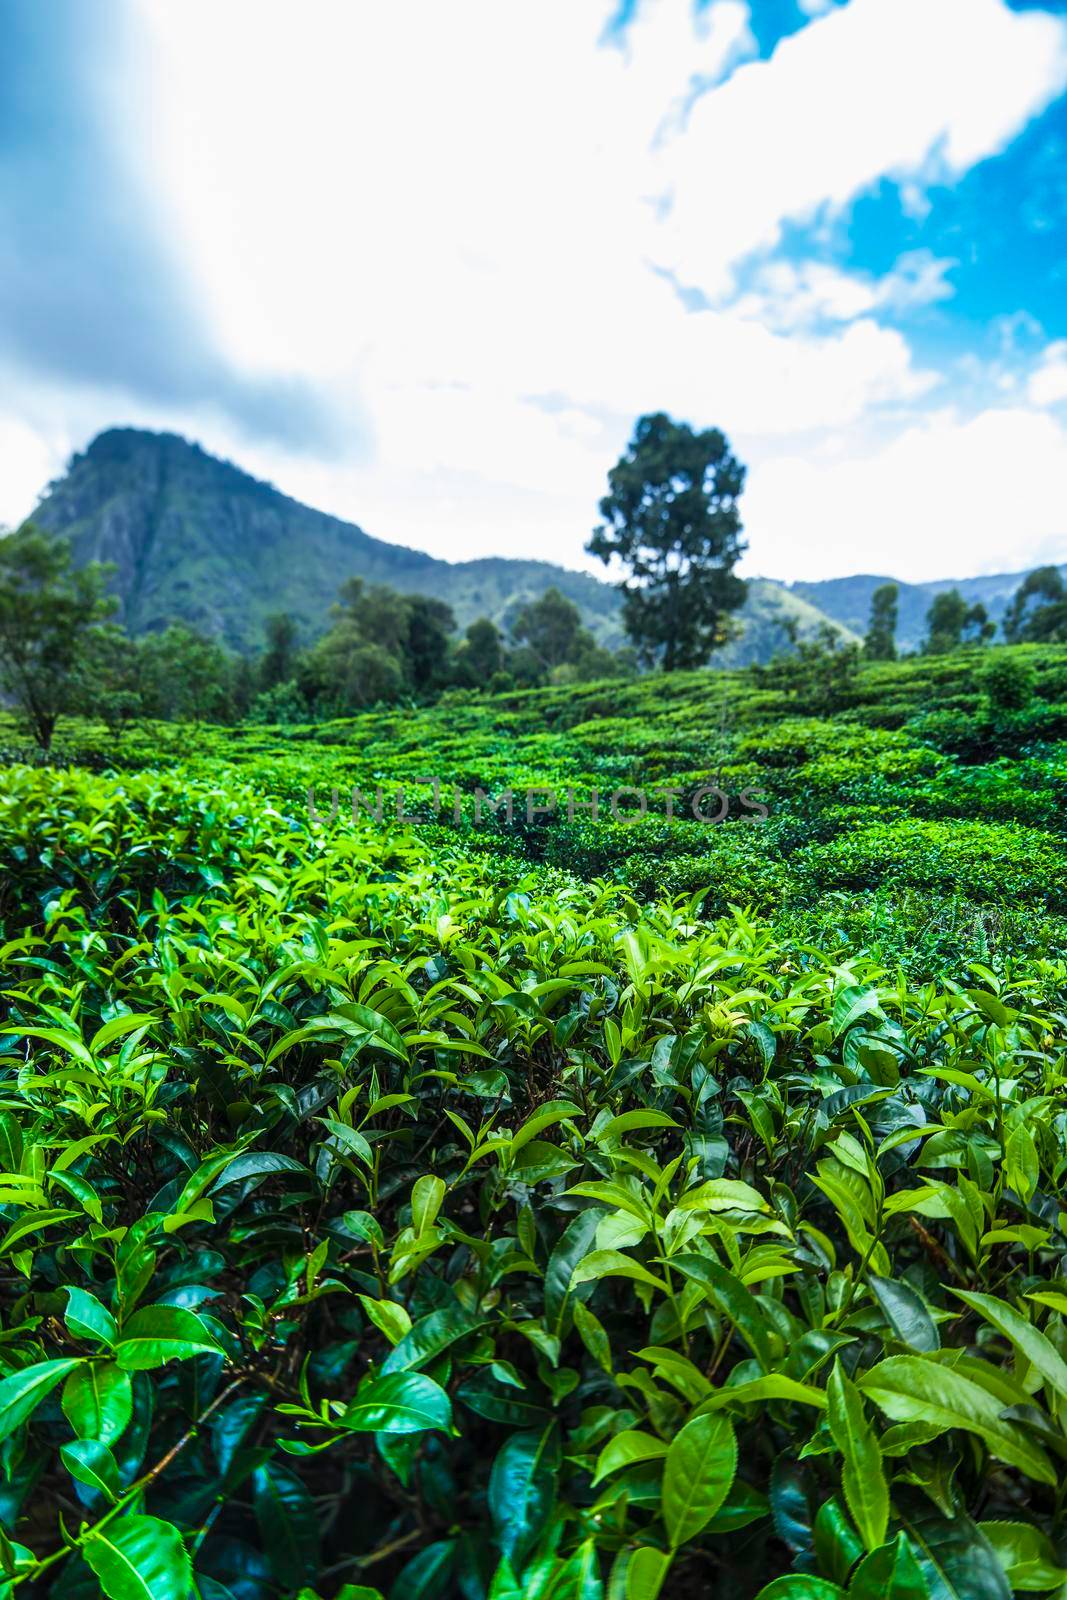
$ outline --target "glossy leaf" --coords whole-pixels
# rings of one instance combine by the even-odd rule
[[[547,1522],[555,1500],[555,1478],[558,1459],[558,1440],[555,1426],[551,1425],[542,1430],[515,1434],[501,1447],[494,1461],[489,1482],[489,1506],[498,1545],[515,1567],[520,1569]]]
[[[933,1422],[945,1429],[960,1428],[980,1437],[992,1453],[1038,1481],[1052,1483],[1057,1477],[1046,1455],[1018,1425],[1002,1420],[1003,1406],[987,1391],[945,1365],[915,1356],[888,1357],[860,1379],[860,1388],[895,1422]]]
[[[192,1571],[190,1560],[178,1531],[169,1523],[148,1515],[130,1514],[111,1521],[85,1541],[84,1558],[98,1578],[107,1600],[188,1600]]]
[[[77,1365],[67,1377],[62,1394],[62,1409],[78,1438],[96,1440],[110,1447],[120,1438],[129,1424],[133,1413],[133,1397],[130,1376],[111,1361],[95,1361]]]
[[[78,1358],[66,1358],[35,1363],[19,1370],[0,1381],[0,1440],[6,1439],[14,1430],[30,1419],[37,1408],[56,1386],[82,1365]]]
[[[733,1424],[719,1413],[695,1417],[686,1424],[672,1441],[666,1456],[663,1481],[663,1518],[671,1548],[676,1548],[696,1538],[722,1505],[735,1477],[737,1468],[737,1443]]]
[[[429,1377],[419,1373],[396,1372],[364,1379],[355,1398],[340,1417],[340,1425],[348,1431],[395,1434],[415,1433],[435,1429],[448,1430],[451,1425],[451,1405],[446,1391]]]
[[[884,1542],[889,1517],[889,1494],[876,1435],[866,1416],[862,1398],[855,1385],[846,1377],[839,1359],[834,1366],[827,1386],[828,1404],[827,1420],[832,1437],[843,1458],[842,1483],[846,1504],[867,1549],[874,1550]]]
[[[172,1306],[154,1305],[139,1309],[122,1327],[120,1337],[115,1347],[115,1362],[124,1371],[151,1370],[162,1366],[170,1360],[185,1360],[203,1354],[220,1355],[220,1347],[201,1318],[193,1312]]]

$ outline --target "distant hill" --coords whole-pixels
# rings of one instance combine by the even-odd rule
[[[737,669],[757,662],[766,663],[777,653],[787,651],[790,647],[784,624],[789,620],[795,621],[799,638],[809,638],[829,621],[843,639],[856,637],[856,631],[833,618],[797,592],[774,580],[754,577],[748,581],[748,593],[745,604],[736,617],[742,626],[742,634],[714,654],[713,665],[725,669]]]
[[[594,577],[543,562],[494,558],[451,564],[419,551],[373,538],[357,526],[308,507],[177,436],[117,428],[100,434],[47,491],[31,520],[70,539],[77,564],[105,560],[118,568],[113,586],[121,602],[121,618],[132,633],[148,633],[180,619],[221,638],[234,649],[249,650],[262,644],[264,619],[273,611],[291,611],[308,639],[325,630],[341,584],[353,574],[408,592],[431,594],[449,602],[461,627],[483,614],[505,627],[521,605],[554,584],[580,606],[588,624],[606,642],[621,642],[617,593]]]
[[[961,579],[946,579],[911,585],[886,576],[862,575],[811,582],[799,581],[786,587],[790,595],[803,599],[846,628],[861,636],[866,633],[872,593],[884,583],[896,582],[899,590],[897,644],[902,652],[919,648],[926,634],[926,614],[935,594],[956,588],[969,603],[982,602],[991,618],[999,625],[1009,602],[1031,568],[1016,572]],[[1066,563],[1058,569],[1067,580]]]
[[[307,640],[325,631],[340,585],[350,576],[444,599],[453,608],[460,629],[482,614],[506,631],[521,606],[554,585],[580,607],[586,625],[607,646],[623,643],[618,591],[595,576],[541,561],[496,557],[455,563],[372,537],[357,526],[302,504],[176,435],[119,427],[100,434],[48,490],[32,517],[40,526],[69,538],[79,565],[97,559],[115,564],[121,620],[137,635],[182,619],[244,652],[260,648],[266,616],[281,609],[293,614]],[[887,578],[865,576],[786,586],[769,579],[752,579],[747,603],[738,616],[742,635],[713,657],[715,666],[736,667],[767,660],[785,645],[784,618],[795,617],[801,637],[809,636],[829,619],[847,636],[863,636],[872,591]],[[904,649],[917,647],[932,594],[954,584],[901,585],[899,641]],[[997,620],[1023,574],[962,580],[956,585],[969,598],[981,599]]]

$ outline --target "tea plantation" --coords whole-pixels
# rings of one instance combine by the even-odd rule
[[[50,764],[22,761],[14,727],[0,728],[0,988],[0,1596],[32,1600],[438,1600],[1005,1600],[1016,1593],[1067,1596],[1067,856],[1067,648],[997,649],[1024,690],[998,691],[981,651],[867,667],[844,689],[746,674],[689,674],[444,701],[309,728],[134,727],[115,744],[92,722],[63,725]],[[476,816],[475,790],[515,804]]]

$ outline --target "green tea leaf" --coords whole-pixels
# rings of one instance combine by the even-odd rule
[[[650,1546],[640,1546],[629,1555],[625,1568],[625,1600],[657,1600],[660,1595],[672,1561],[672,1555]]]
[[[112,1521],[87,1539],[83,1547],[84,1558],[98,1578],[107,1600],[188,1600],[192,1577],[191,1562],[178,1530],[173,1525],[152,1516],[129,1514]]]
[[[412,1223],[417,1237],[425,1233],[434,1223],[438,1214],[446,1192],[446,1186],[441,1178],[430,1175],[425,1175],[416,1181],[412,1191]]]
[[[793,1574],[776,1579],[760,1590],[756,1600],[846,1600],[846,1591],[836,1584],[822,1578],[804,1574]]]
[[[993,1521],[978,1524],[980,1530],[992,1547],[1014,1593],[1049,1591],[1067,1582],[1067,1568],[1058,1561],[1051,1540],[1039,1529],[1025,1522]]]
[[[624,1430],[612,1438],[602,1449],[597,1459],[592,1481],[594,1487],[608,1475],[636,1462],[665,1457],[668,1453],[668,1444],[654,1436],[638,1430]]]
[[[29,1419],[38,1406],[54,1388],[70,1374],[82,1365],[80,1357],[42,1361],[24,1368],[0,1381],[0,1440],[6,1439],[13,1431]]]
[[[827,1387],[829,1430],[844,1461],[842,1483],[847,1506],[868,1551],[876,1549],[884,1542],[888,1524],[889,1498],[880,1449],[874,1431],[866,1417],[860,1393],[844,1373],[841,1362],[836,1360]]]
[[[382,1331],[392,1344],[398,1344],[410,1329],[412,1325],[410,1316],[405,1307],[389,1299],[376,1299],[364,1294],[358,1294],[358,1298],[371,1321]]]
[[[1016,1310],[993,1295],[957,1290],[956,1295],[981,1315],[1003,1334],[1061,1398],[1067,1398],[1067,1364],[1047,1337]]]
[[[897,1339],[919,1352],[932,1352],[940,1349],[940,1338],[936,1324],[917,1293],[906,1283],[899,1279],[888,1279],[869,1272],[867,1281],[875,1298]]]
[[[354,1399],[340,1418],[340,1426],[350,1431],[395,1434],[413,1433],[435,1429],[447,1431],[451,1428],[451,1405],[446,1391],[429,1377],[418,1373],[395,1372],[364,1378]]]
[[[275,1462],[256,1471],[252,1479],[253,1507],[259,1534],[275,1580],[283,1589],[291,1590],[316,1577],[320,1563],[320,1536],[318,1515],[312,1498],[296,1473]]]
[[[489,1480],[488,1502],[499,1547],[516,1568],[521,1568],[547,1522],[555,1500],[555,1479],[558,1461],[558,1434],[554,1423],[539,1431],[513,1434],[496,1454]]]
[[[78,1438],[95,1440],[110,1447],[120,1438],[129,1424],[133,1413],[133,1399],[130,1376],[112,1361],[78,1364],[66,1380],[61,1400],[63,1411]]]
[[[899,1532],[894,1540],[870,1552],[854,1570],[848,1590],[849,1600],[930,1600],[929,1588],[905,1535]]]
[[[101,1343],[110,1347],[114,1345],[118,1336],[118,1326],[113,1316],[93,1294],[74,1286],[67,1286],[68,1303],[65,1315],[66,1325],[75,1338],[84,1339],[94,1343]]]
[[[693,1417],[671,1442],[666,1458],[663,1482],[663,1517],[671,1547],[677,1548],[698,1536],[723,1503],[736,1475],[737,1463],[737,1442],[733,1426],[727,1418],[715,1413]]]
[[[201,1354],[221,1354],[220,1347],[201,1318],[192,1312],[176,1307],[156,1304],[139,1309],[122,1327],[120,1338],[115,1347],[115,1361],[125,1371],[152,1370],[171,1360],[185,1360]]]
[[[1019,1426],[1002,1419],[1003,1406],[994,1396],[946,1365],[917,1356],[901,1356],[884,1359],[861,1378],[858,1386],[895,1422],[921,1421],[940,1424],[943,1429],[959,1428],[979,1436],[993,1454],[1039,1482],[1055,1483],[1057,1473],[1045,1454]]]
[[[96,1440],[80,1439],[61,1447],[60,1454],[64,1465],[74,1479],[112,1501],[118,1497],[120,1485],[117,1463],[108,1447]]]

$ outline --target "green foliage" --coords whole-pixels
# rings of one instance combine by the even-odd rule
[[[575,683],[619,675],[633,669],[626,652],[615,654],[599,646],[591,633],[582,626],[580,610],[552,587],[539,600],[522,607],[512,624],[511,635],[521,648],[500,664],[517,680],[528,684],[555,683]]]
[[[85,636],[82,669],[75,694],[63,697],[62,710],[68,712],[74,710],[103,721],[111,736],[118,739],[126,728],[143,712],[142,663],[140,650],[123,628],[115,623],[105,622],[91,628]]]
[[[554,588],[519,610],[511,629],[518,648],[506,652],[495,624],[483,617],[472,623],[458,646],[454,638],[455,618],[446,603],[419,595],[406,595],[380,585],[368,589],[358,577],[343,584],[334,626],[308,654],[295,660],[296,680],[256,699],[252,712],[256,721],[267,721],[275,704],[281,721],[303,720],[290,709],[294,693],[302,699],[304,715],[342,715],[371,705],[432,699],[451,686],[476,689],[558,681],[572,682],[617,673],[623,664],[582,627],[579,609]]]
[[[483,689],[496,687],[506,668],[506,655],[501,634],[492,621],[482,616],[469,625],[455,655],[455,676],[458,684],[465,687]]]
[[[258,674],[258,686],[261,692],[267,692],[293,680],[295,674],[297,657],[298,627],[294,618],[287,613],[281,612],[267,616],[265,627],[266,647],[260,660]]]
[[[985,607],[980,601],[969,605],[955,588],[936,594],[926,616],[927,634],[923,647],[925,653],[933,655],[944,654],[958,649],[965,643],[983,642],[993,637],[996,625],[990,621]]]
[[[898,619],[899,586],[894,583],[879,585],[872,594],[868,629],[864,643],[864,653],[869,660],[893,661],[897,655],[895,637]]]
[[[1067,588],[1059,569],[1054,566],[1045,566],[1031,572],[1016,592],[1004,616],[1003,628],[1006,639],[1012,643],[1033,642],[1038,643],[1067,642]]]
[[[9,765],[0,799],[0,1248],[6,1292],[0,1329],[0,1592],[56,1600],[399,1600],[453,1594],[480,1600],[632,1600],[713,1593],[725,1600],[990,1600],[1063,1588],[1067,1551],[1060,1484],[1067,1447],[1067,1162],[1064,1153],[1067,879],[1062,841],[1065,651],[1032,646],[995,652],[1033,682],[1031,706],[999,716],[1041,732],[994,759],[970,752],[992,735],[984,652],[857,666],[834,718],[810,715],[811,683],[697,674],[521,691],[290,729],[132,727],[117,754],[92,724],[69,724],[62,768]],[[417,780],[435,771],[458,787],[675,785],[675,817],[502,820],[480,828]],[[714,772],[731,802],[722,824],[696,822],[688,802]],[[347,805],[355,783],[387,789],[381,823]],[[325,814],[331,786],[346,795],[332,823],[308,818],[307,789]],[[390,820],[402,786],[410,821]],[[740,797],[765,796],[765,822]]]
[[[991,657],[982,675],[982,683],[994,714],[1024,710],[1032,702],[1037,679],[1036,669],[1031,661],[998,650]]]
[[[548,589],[538,601],[527,604],[520,610],[511,627],[512,639],[531,650],[546,675],[555,668],[575,660],[586,642],[592,647],[593,641],[582,627],[579,609],[556,589]]]
[[[148,716],[197,723],[207,720],[223,720],[230,710],[231,696],[232,660],[221,643],[177,622],[160,633],[147,635],[139,644],[137,652],[142,704]]]
[[[745,602],[746,585],[732,571],[745,550],[737,502],[744,485],[745,469],[732,454],[723,433],[715,429],[697,431],[658,412],[638,419],[628,450],[609,474],[609,492],[598,506],[604,522],[595,529],[586,548],[606,564],[617,561],[627,570],[622,584],[624,624],[644,664],[657,663],[667,671],[700,666],[729,636],[728,618]]]
[[[0,538],[0,691],[14,703],[27,730],[42,750],[48,751],[60,714],[74,709],[83,697],[96,628],[115,607],[102,593],[109,570],[97,563],[73,570],[68,544],[27,524],[18,531]]]
[[[792,618],[783,622],[783,629],[792,648],[791,653],[777,657],[766,667],[756,665],[753,670],[757,682],[773,687],[800,690],[807,707],[816,714],[826,714],[840,709],[848,703],[860,665],[861,649],[857,642],[844,638],[839,630],[827,624],[822,625],[813,636],[802,638]]]

